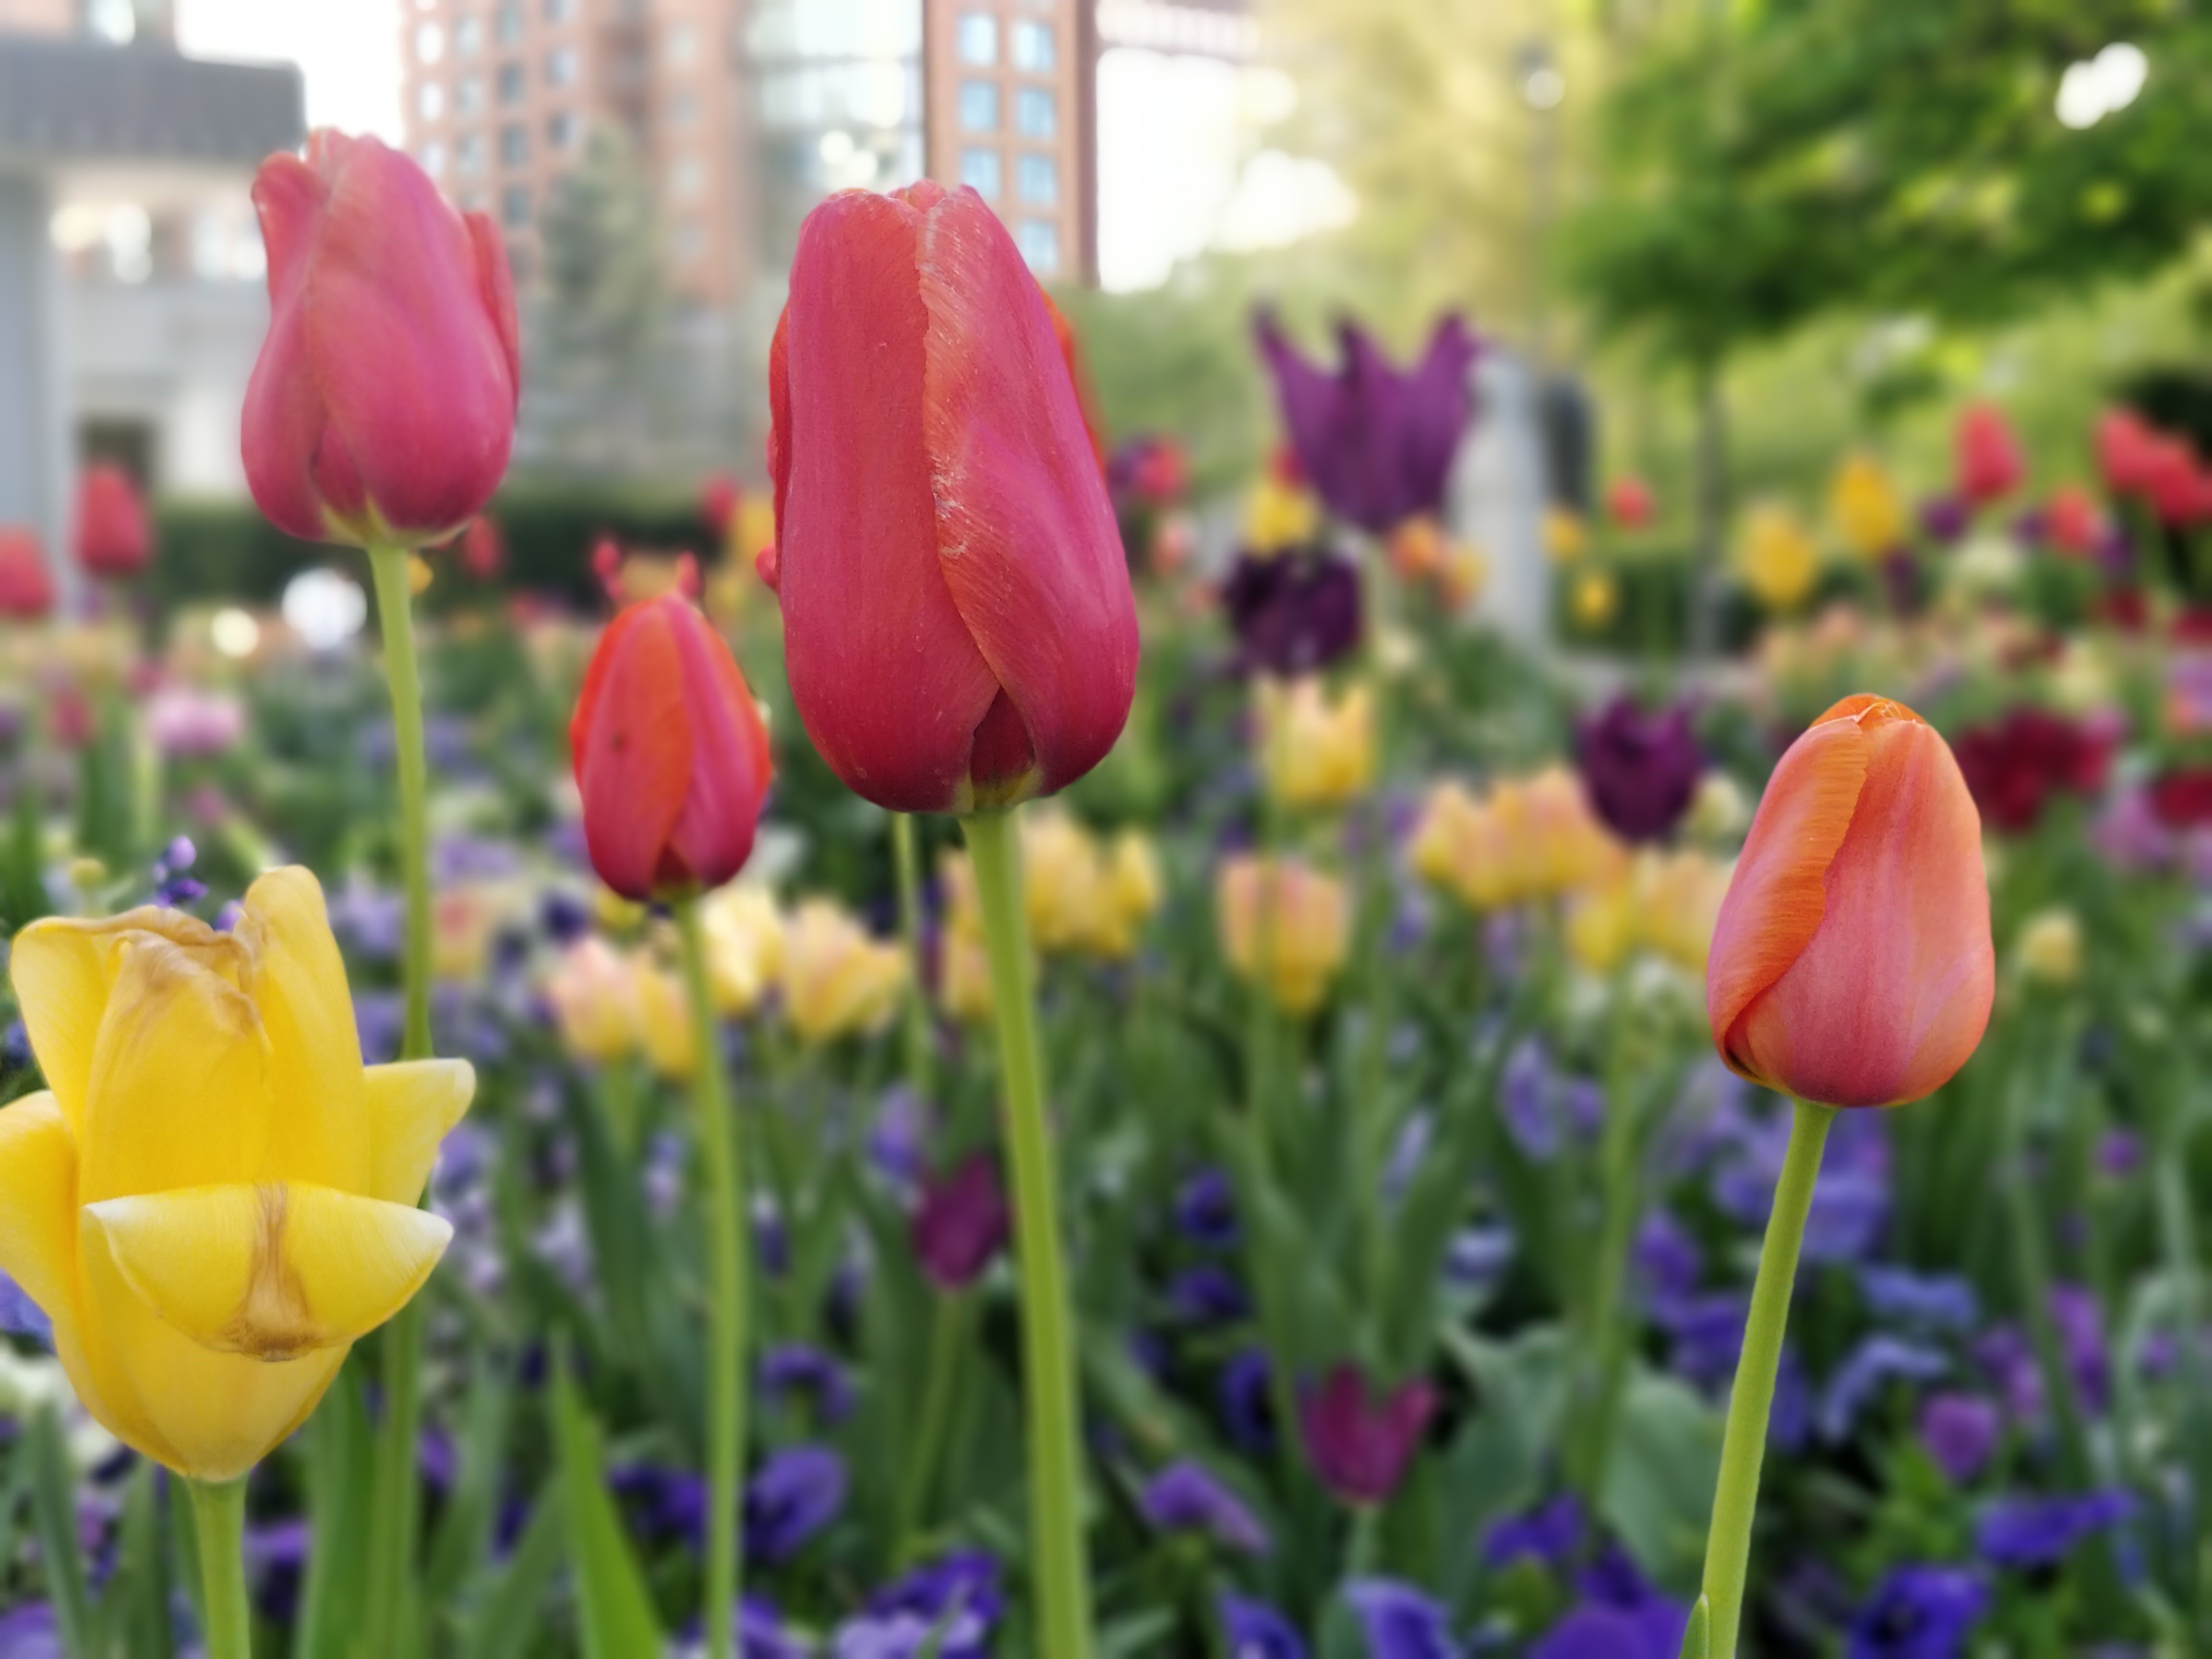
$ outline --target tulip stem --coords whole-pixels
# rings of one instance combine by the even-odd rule
[[[1710,1608],[1709,1651],[1711,1659],[1733,1659],[1736,1648],[1763,1457],[1796,1271],[1827,1135],[1836,1109],[1796,1101],[1784,1163],[1775,1190],[1728,1413],[1703,1575],[1703,1595]]]
[[[191,1503],[196,1544],[204,1588],[206,1650],[210,1659],[251,1659],[251,1615],[245,1580],[243,1553],[246,1483],[243,1478],[221,1484],[186,1480]]]
[[[1057,1216],[1058,1194],[1036,1033],[1032,968],[1012,810],[963,817],[984,927],[1006,1099],[1006,1134],[1012,1176],[1017,1250],[1023,1309],[1024,1366],[1031,1491],[1032,1572],[1038,1595],[1038,1654],[1054,1659],[1086,1659],[1091,1650],[1090,1589],[1082,1532],[1077,1395],[1069,1338],[1069,1308]]]
[[[928,1007],[923,973],[920,888],[921,883],[916,826],[912,815],[896,811],[890,813],[900,926],[908,981],[904,1003],[904,1045],[908,1084],[915,1094],[917,1106],[927,1106],[933,1091]]]
[[[744,1300],[739,1152],[716,1026],[700,905],[695,896],[674,906],[682,945],[684,979],[700,1054],[693,1080],[708,1191],[711,1297],[708,1428],[709,1503],[705,1620],[709,1659],[726,1659],[732,1650],[735,1608],[742,1576],[739,1495],[748,1380],[744,1367]]]
[[[399,1058],[412,1061],[432,1057],[429,1003],[432,939],[428,872],[428,785],[420,673],[411,615],[408,548],[380,544],[368,548],[392,711],[395,759],[399,795],[399,836],[405,915],[403,976],[406,1010]],[[412,1598],[409,1593],[419,1512],[416,1459],[422,1340],[421,1299],[404,1306],[386,1327],[381,1345],[386,1414],[371,1489],[365,1613],[368,1652],[388,1652],[404,1645],[396,1638]]]

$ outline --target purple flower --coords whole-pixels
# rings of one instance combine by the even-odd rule
[[[1884,1334],[1875,1334],[1859,1342],[1830,1376],[1821,1397],[1818,1415],[1821,1438],[1834,1443],[1848,1438],[1861,1413],[1891,1381],[1924,1382],[1935,1380],[1949,1370],[1949,1359],[1940,1351]]]
[[[2110,1368],[2103,1339],[2101,1312],[2092,1291],[2080,1285],[2060,1284],[2052,1285],[2049,1296],[2050,1310],[2057,1326],[2067,1364],[2083,1405],[2092,1413],[2101,1413],[2109,1401]]]
[[[1267,558],[1241,555],[1220,589],[1220,604],[1231,630],[1237,641],[1237,665],[1240,672],[1264,672],[1286,677],[1322,669],[1351,653],[1359,643],[1363,625],[1362,594],[1358,568],[1327,550],[1290,550]]]
[[[1306,1644],[1280,1613],[1263,1604],[1224,1591],[1219,1595],[1217,1605],[1228,1659],[1308,1659]]]
[[[1309,1390],[1300,1407],[1306,1451],[1317,1476],[1330,1492],[1345,1503],[1380,1504],[1393,1494],[1421,1440],[1437,1402],[1434,1387],[1424,1381],[1409,1382],[1387,1395],[1371,1396],[1365,1379],[1354,1365],[1340,1363],[1318,1389]]]
[[[1703,1255],[1697,1243],[1668,1210],[1654,1211],[1641,1224],[1634,1245],[1633,1261],[1648,1293],[1655,1303],[1674,1303],[1693,1293],[1703,1276]]]
[[[2099,1141],[2096,1160],[2100,1172],[2112,1178],[2120,1179],[2133,1175],[2142,1164],[2143,1139],[2133,1130],[2116,1127],[2106,1131]]]
[[[1673,1655],[1654,1644],[1647,1622],[1635,1612],[1612,1607],[1586,1606],[1572,1611],[1528,1650],[1527,1659],[1673,1659]]]
[[[1502,1569],[1522,1559],[1532,1559],[1555,1571],[1563,1570],[1581,1547],[1585,1521],[1580,1503],[1571,1494],[1563,1494],[1533,1510],[1493,1522],[1484,1537],[1481,1552],[1484,1563],[1492,1569]]]
[[[2001,1420],[1996,1404],[1978,1395],[1943,1391],[1929,1396],[1923,1406],[1918,1423],[1919,1439],[1930,1459],[1953,1483],[1970,1483],[1987,1463],[2001,1434]]]
[[[1361,1624],[1369,1659],[1458,1659],[1463,1650],[1451,1635],[1447,1615],[1442,1606],[1408,1586],[1391,1580],[1372,1578],[1352,1580],[1346,1585],[1343,1595]]]
[[[1234,1355],[1223,1368],[1218,1382],[1218,1397],[1224,1428],[1232,1445],[1249,1455],[1259,1455],[1270,1452],[1275,1444],[1276,1427],[1274,1421],[1271,1364],[1264,1351],[1249,1347]]]
[[[1458,447],[1474,411],[1468,375],[1480,349],[1462,319],[1450,315],[1439,321],[1423,361],[1403,373],[1389,363],[1371,338],[1349,320],[1338,325],[1342,365],[1333,375],[1308,362],[1290,346],[1272,314],[1261,313],[1255,326],[1261,353],[1273,375],[1284,421],[1306,477],[1334,514],[1373,533],[1384,533],[1407,518],[1438,510]]]
[[[823,1422],[832,1425],[843,1420],[851,1412],[854,1396],[853,1385],[843,1367],[822,1351],[799,1343],[774,1346],[763,1356],[759,1367],[760,1385],[769,1395],[810,1394]]]
[[[296,1613],[304,1571],[311,1543],[311,1528],[307,1522],[296,1519],[263,1525],[247,1525],[243,1538],[243,1558],[253,1583],[255,1600],[264,1614],[274,1622],[289,1626]],[[15,1655],[16,1648],[0,1641],[0,1653]]]
[[[788,1559],[840,1513],[845,1501],[848,1479],[843,1458],[828,1447],[804,1445],[774,1452],[748,1483],[744,1492],[744,1548],[749,1558],[771,1566]]]
[[[1846,1659],[1960,1659],[1967,1652],[1967,1641],[1988,1603],[1988,1589],[1973,1573],[1961,1568],[1932,1565],[1905,1565],[1893,1570],[1853,1620],[1848,1636]]]
[[[398,1054],[404,1020],[404,998],[398,993],[377,990],[356,990],[354,994],[354,1011],[363,1064],[374,1065],[392,1061]]]
[[[963,1550],[919,1567],[870,1597],[866,1614],[839,1626],[831,1650],[832,1659],[918,1659],[927,1651],[942,1659],[987,1659],[993,1632],[1005,1609],[995,1559],[979,1552]]]
[[[1241,1498],[1198,1463],[1185,1459],[1163,1468],[1146,1483],[1139,1498],[1139,1507],[1147,1522],[1160,1531],[1193,1531],[1205,1534],[1227,1547],[1255,1555],[1267,1553],[1270,1544],[1264,1527]]]
[[[1946,544],[1954,544],[1962,537],[1971,521],[1971,508],[1956,496],[1943,495],[1931,498],[1923,503],[1920,511],[1921,526],[1931,538]]]
[[[1524,1036],[1509,1054],[1498,1083],[1498,1104],[1504,1127],[1523,1156],[1538,1162],[1548,1162],[1557,1154],[1563,1133],[1557,1085],[1547,1048],[1540,1037]]]
[[[1597,815],[1622,839],[1637,843],[1657,842],[1669,835],[1687,811],[1707,763],[1692,730],[1693,709],[1683,703],[1648,715],[1626,694],[1615,697],[1595,718],[1581,722],[1577,733],[1577,749],[1586,793]]]
[[[699,1548],[706,1538],[708,1487],[703,1478],[688,1472],[642,1464],[617,1467],[609,1472],[608,1486],[621,1500],[630,1525],[645,1538],[654,1541],[682,1538]]]
[[[50,1602],[41,1601],[27,1602],[0,1614],[0,1651],[13,1659],[67,1659],[58,1621]],[[1284,1650],[1294,1659],[1303,1659],[1303,1654],[1293,1650]]]
[[[1233,1273],[1218,1264],[1204,1263],[1182,1270],[1170,1283],[1167,1293],[1169,1304],[1178,1316],[1195,1326],[1210,1327],[1237,1322],[1250,1314],[1250,1299]]]
[[[1448,1245],[1443,1273],[1449,1283],[1469,1289],[1486,1291],[1495,1281],[1512,1258],[1516,1243],[1511,1230],[1503,1225],[1472,1224],[1456,1231]]]
[[[923,1148],[929,1116],[926,1104],[912,1089],[902,1085],[885,1091],[866,1142],[870,1161],[890,1181],[906,1188],[921,1179],[925,1168]]]
[[[0,1273],[0,1334],[29,1336],[50,1352],[53,1346],[52,1322],[14,1279]]]
[[[933,1176],[924,1179],[921,1199],[911,1219],[910,1234],[915,1253],[926,1275],[942,1291],[963,1289],[977,1279],[1006,1242],[1011,1216],[994,1155],[981,1151],[969,1157],[948,1178]]]
[[[1878,1318],[1927,1332],[1970,1330],[1979,1320],[1978,1301],[1970,1283],[1959,1275],[1923,1274],[1907,1268],[1868,1265],[1858,1270],[1858,1282],[1869,1311]]]
[[[1209,1166],[1196,1171],[1183,1182],[1176,1194],[1174,1209],[1176,1224],[1188,1240],[1207,1248],[1230,1248],[1238,1237],[1234,1191],[1227,1176],[1221,1170]]]
[[[1708,1391],[1727,1382],[1734,1375],[1740,1352],[1747,1311],[1747,1299],[1738,1291],[1724,1291],[1683,1298],[1676,1304],[1654,1308],[1655,1317],[1671,1339],[1669,1367],[1694,1386]]]
[[[2077,1498],[2045,1498],[2021,1495],[1996,1499],[1983,1513],[1977,1529],[1977,1551],[1991,1565],[2029,1571],[2057,1565],[2084,1538],[2123,1519],[2128,1512],[2130,1502],[2124,1492],[2098,1492]]]
[[[1770,1410],[1767,1444],[1772,1449],[1791,1454],[1801,1451],[1812,1433],[1815,1412],[1814,1392],[1803,1364],[1794,1346],[1785,1345],[1781,1353],[1775,1392]]]

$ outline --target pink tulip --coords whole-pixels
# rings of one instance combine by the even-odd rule
[[[35,533],[24,526],[0,525],[0,620],[35,621],[46,617],[54,607],[54,587]]]
[[[265,161],[252,188],[267,251],[271,323],[246,393],[242,447],[249,485],[264,514],[281,529],[307,540],[423,546],[447,539],[478,513],[500,480],[509,455],[520,381],[518,330],[511,278],[498,232],[484,214],[457,212],[412,161],[375,140],[318,130],[303,160],[285,153]]]
[[[88,467],[79,479],[75,533],[76,557],[84,569],[93,575],[112,579],[130,578],[144,569],[152,552],[152,536],[146,509],[131,475],[117,464],[104,462]]]
[[[2001,411],[1990,404],[1980,404],[1969,406],[1960,417],[1956,436],[1957,490],[1969,504],[1978,507],[2003,497],[2016,489],[2025,476],[2025,465],[2015,437]]]

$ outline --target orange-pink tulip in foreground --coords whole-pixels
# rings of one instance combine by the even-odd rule
[[[1994,962],[1978,815],[1950,749],[1936,732],[1902,703],[1863,694],[1836,703],[1783,756],[1759,807],[1715,930],[1708,972],[1708,1012],[1715,1042],[1730,1067],[1753,1081],[1808,1101],[1839,1107],[1886,1106],[1922,1097],[1947,1081],[1973,1052],[1986,1026],[1994,989]]]

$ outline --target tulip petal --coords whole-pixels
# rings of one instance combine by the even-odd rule
[[[1034,780],[990,778],[979,763],[974,775],[979,804],[1056,790],[1091,769],[1119,738],[1133,693],[1139,638],[1126,562],[1098,465],[1043,297],[1000,220],[970,188],[948,193],[923,220],[919,245],[921,299],[928,314],[923,414],[943,577],[969,634],[1024,719],[1038,773]]]
[[[97,1109],[88,1113],[81,1149],[80,1203],[175,1188],[253,1179],[263,1169],[272,1127],[265,1034],[251,1000],[209,964],[216,953],[189,949],[151,933],[133,933],[118,940],[113,985],[94,1053],[88,1089]]]
[[[684,701],[683,671],[671,624],[650,601],[617,616],[596,654],[579,700],[570,733],[578,782],[589,801],[585,823],[591,858],[602,879],[617,893],[642,902],[659,884],[661,855],[690,791],[695,744]]]
[[[393,1204],[415,1205],[425,1187],[441,1140],[466,1113],[477,1083],[472,1066],[462,1060],[431,1060],[373,1066],[366,1070],[365,1110],[370,1151],[368,1176],[361,1189],[369,1197]]]
[[[0,1273],[12,1279],[57,1326],[75,1325],[76,1151],[67,1124],[53,1094],[43,1091],[0,1109]]]
[[[668,853],[690,878],[704,888],[718,888],[734,878],[750,856],[769,778],[770,757],[766,732],[750,690],[724,641],[689,605],[670,629],[680,665],[685,708],[695,721],[694,759],[690,769],[688,794],[671,834]]]
[[[808,217],[792,271],[783,379],[788,414],[778,422],[779,578],[792,694],[811,737],[832,769],[857,792],[894,811],[944,811],[953,807],[964,779],[974,732],[1000,690],[945,579],[957,556],[940,557],[936,483],[927,441],[926,364],[932,320],[917,292],[919,213],[904,201],[855,191],[831,198]],[[1033,283],[1023,304],[1037,307]]]
[[[1826,905],[1827,869],[1844,843],[1868,775],[1868,742],[1856,719],[1844,717],[1816,723],[1784,754],[1768,784],[1716,924],[1708,969],[1708,1012],[1716,1041],[1731,1067],[1759,1082],[1770,1074],[1750,1071],[1735,1048],[1735,1029],[1746,1009],[1783,975],[1804,951],[1819,928]]]
[[[204,1348],[274,1363],[349,1343],[391,1318],[425,1282],[452,1237],[450,1223],[428,1212],[297,1182],[200,1187],[109,1200],[86,1207],[125,1283],[164,1322]]]
[[[1737,1021],[1729,1044],[1742,1069],[1760,1077],[1786,1077],[1802,1097],[1839,1107],[1881,1106],[1919,1098],[1946,1081],[1970,1056],[1984,1032],[1995,990],[1978,816],[1950,750],[1933,729],[1912,719],[1869,726],[1866,782],[1848,836],[1827,871],[1826,911],[1816,933],[1787,970]]]
[[[298,866],[265,873],[249,888],[235,935],[254,958],[250,994],[267,1038],[266,1060],[272,1109],[268,1165],[289,1177],[356,1191],[365,1183],[370,1160],[355,1014],[342,959],[330,928],[322,890],[313,873]]]

